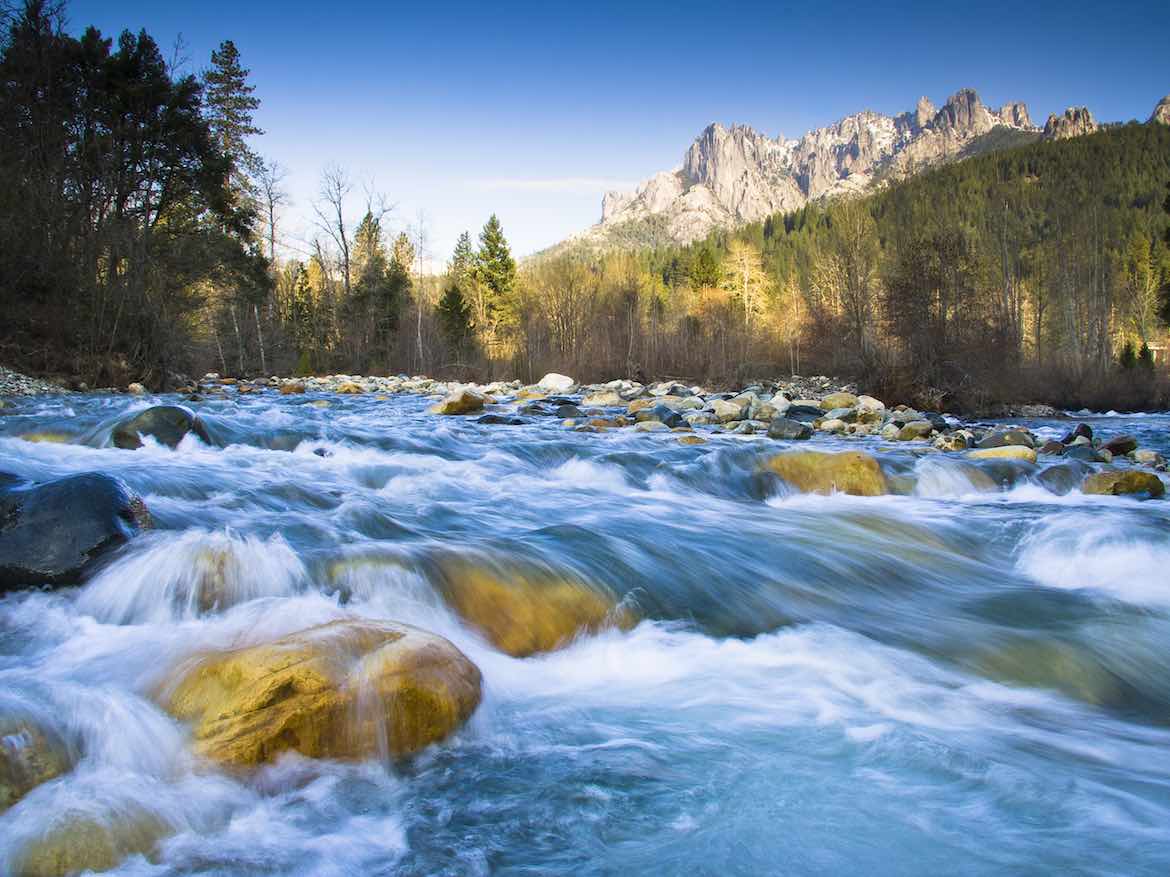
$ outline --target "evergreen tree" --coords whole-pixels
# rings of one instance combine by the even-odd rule
[[[462,283],[473,273],[476,262],[476,256],[469,231],[464,231],[458,238],[453,254],[450,267],[450,273],[457,283]]]
[[[719,263],[714,252],[711,248],[704,246],[695,256],[691,263],[689,274],[692,287],[699,289],[711,288],[718,286],[721,275]]]
[[[457,282],[453,279],[446,288],[436,308],[436,313],[444,339],[457,355],[461,353],[472,333],[471,310],[467,303]]]
[[[1147,343],[1143,341],[1137,356],[1137,364],[1143,368],[1149,370],[1153,370],[1154,366],[1154,360],[1152,351]]]
[[[493,213],[480,233],[480,247],[476,257],[474,276],[477,282],[483,286],[485,319],[492,325],[498,322],[507,310],[516,280],[516,265],[497,216]]]
[[[211,54],[211,67],[203,74],[205,111],[217,146],[231,161],[230,183],[232,189],[242,201],[253,197],[255,188],[251,178],[261,172],[263,162],[248,144],[248,138],[263,133],[253,122],[253,115],[260,105],[259,99],[254,96],[255,88],[248,81],[249,70],[242,67],[239,52],[232,41],[226,40]]]
[[[1126,340],[1119,355],[1119,365],[1124,369],[1131,369],[1135,367],[1136,363],[1136,357],[1133,345],[1130,340]]]

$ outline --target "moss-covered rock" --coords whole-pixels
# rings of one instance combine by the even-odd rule
[[[247,767],[268,761],[291,749],[313,758],[363,759],[386,751],[396,756],[408,755],[447,737],[471,716],[481,699],[481,672],[453,645],[442,637],[402,624],[353,619],[317,626],[266,644],[202,655],[182,666],[173,681],[160,692],[159,700],[175,717],[192,723],[196,752],[225,766]]]
[[[1148,494],[1152,498],[1161,498],[1165,492],[1165,485],[1158,476],[1151,472],[1129,469],[1107,469],[1087,476],[1082,485],[1082,492],[1087,494],[1110,495]]]
[[[800,451],[775,455],[766,462],[765,467],[801,492],[825,494],[839,492],[859,496],[873,496],[884,495],[889,492],[888,482],[877,461],[870,455],[860,452],[829,453],[812,451]]]
[[[0,814],[5,811],[38,785],[69,771],[72,766],[73,759],[68,747],[56,734],[25,718],[0,716]]]
[[[607,627],[629,628],[637,621],[632,613],[619,605],[615,597],[606,590],[573,577],[538,568],[493,566],[464,560],[451,560],[441,562],[436,584],[444,599],[458,615],[482,633],[496,648],[517,658],[561,648],[583,633],[595,633]]]

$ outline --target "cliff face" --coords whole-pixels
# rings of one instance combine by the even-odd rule
[[[1148,121],[1152,124],[1157,123],[1170,125],[1170,94],[1160,99]]]
[[[1081,136],[1095,132],[1099,127],[1088,108],[1084,107],[1069,107],[1062,115],[1050,114],[1045,125],[1043,136],[1045,140],[1058,140]]]
[[[657,216],[671,239],[682,244],[700,238],[716,228],[757,221],[773,213],[797,209],[810,201],[866,190],[881,176],[901,177],[958,156],[977,138],[997,128],[1036,132],[1024,104],[1011,102],[996,110],[985,107],[974,90],[961,90],[938,109],[925,96],[919,100],[914,110],[894,117],[866,110],[849,116],[832,125],[810,131],[799,139],[771,138],[745,126],[710,125],[691,143],[678,170],[657,174],[639,186],[634,193],[607,193],[603,198],[601,222],[582,237],[601,243],[613,226]]]

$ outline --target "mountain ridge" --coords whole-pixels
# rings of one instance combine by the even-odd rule
[[[893,116],[865,109],[796,138],[770,137],[747,125],[711,123],[691,143],[677,168],[652,175],[632,192],[606,192],[603,198],[600,222],[567,240],[564,244],[597,247],[622,246],[640,226],[652,227],[655,238],[683,245],[702,238],[717,228],[733,228],[818,201],[868,192],[889,181],[903,179],[940,164],[988,151],[1044,139],[1058,139],[1091,133],[1100,127],[1086,107],[1070,107],[1061,115],[1051,114],[1043,128],[1034,124],[1025,103],[1011,100],[998,108],[987,107],[972,88],[958,90],[938,108],[926,97],[920,98],[913,109]],[[1170,95],[1157,105],[1150,122],[1170,120]]]

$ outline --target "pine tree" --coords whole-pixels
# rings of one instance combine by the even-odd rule
[[[1136,364],[1136,357],[1132,341],[1126,340],[1119,355],[1119,365],[1124,369],[1132,369]]]
[[[436,308],[436,312],[443,336],[456,355],[460,355],[472,332],[471,311],[457,282],[451,282],[447,287]]]
[[[248,82],[249,70],[242,67],[239,52],[232,41],[226,39],[211,55],[211,67],[203,74],[205,110],[216,145],[231,161],[230,183],[241,202],[253,198],[255,188],[251,177],[258,175],[262,168],[262,159],[248,146],[248,138],[264,133],[253,123],[253,115],[260,105],[259,99],[253,96],[255,88]]]
[[[720,276],[720,267],[713,251],[708,247],[704,246],[698,252],[692,261],[689,272],[691,284],[695,289],[701,289],[715,287],[719,284]]]
[[[458,239],[453,254],[450,267],[450,273],[457,283],[463,283],[474,270],[476,261],[476,254],[473,247],[470,232],[464,231]]]
[[[1154,366],[1154,360],[1152,351],[1148,344],[1143,341],[1137,356],[1137,364],[1143,368],[1149,370],[1153,370]]]
[[[516,265],[497,216],[493,213],[480,233],[480,247],[476,257],[474,277],[483,288],[483,315],[489,331],[506,315],[516,280]]]

